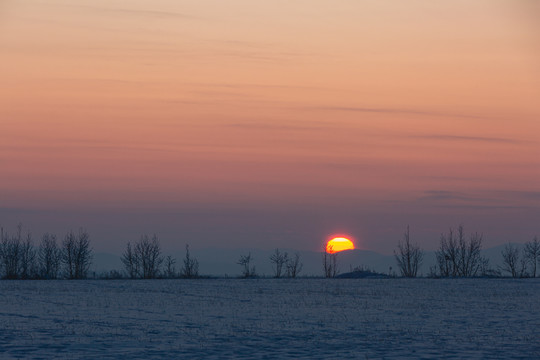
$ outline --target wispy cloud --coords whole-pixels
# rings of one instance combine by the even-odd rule
[[[527,200],[536,201],[540,200],[540,191],[533,191],[511,190],[500,190],[498,191],[494,191],[493,193],[504,197],[522,200]]]
[[[287,131],[294,131],[292,130],[301,131],[318,131],[324,129],[328,129],[329,126],[319,124],[311,123],[305,125],[293,124],[274,123],[252,122],[239,122],[235,123],[231,123],[223,125],[226,127],[240,128],[251,129]]]
[[[520,143],[521,141],[514,139],[505,138],[489,137],[474,136],[452,135],[439,135],[436,134],[432,135],[419,135],[409,136],[410,138],[423,139],[429,139],[447,141],[462,141],[479,142],[502,143]]]
[[[443,200],[451,200],[470,201],[477,200],[473,197],[464,193],[444,190],[431,190],[429,191],[425,191],[418,199],[423,201],[428,200],[434,200],[438,201]]]
[[[147,16],[165,18],[163,17],[174,18],[192,18],[192,16],[182,13],[166,11],[139,9],[112,8],[95,6],[85,5],[64,4],[62,5],[57,5],[66,8],[75,8],[98,12],[116,14],[121,14],[141,16]]]
[[[406,114],[427,116],[431,116],[444,117],[480,119],[485,119],[485,117],[476,115],[445,112],[429,111],[413,109],[397,108],[382,108],[360,107],[334,106],[323,106],[319,107],[314,107],[308,108],[313,110],[330,111],[355,112],[362,113],[372,113],[395,114]]]
[[[322,90],[327,91],[328,89],[323,87],[319,87],[302,85],[278,84],[267,84],[245,83],[188,83],[188,85],[199,87],[214,88],[253,89],[307,89]],[[330,91],[338,91],[334,89],[330,89]]]
[[[494,209],[527,209],[540,208],[536,205],[540,197],[540,192],[532,191],[495,190],[483,191],[477,191],[468,193],[455,191],[441,190],[429,190],[422,193],[417,199],[418,201],[431,204],[431,206],[449,208]]]
[[[530,209],[534,208],[530,206],[514,205],[490,205],[492,204],[487,205],[471,204],[442,204],[434,206],[439,208],[460,209],[467,209],[484,210],[507,209],[507,210],[520,209],[520,210],[525,209]]]

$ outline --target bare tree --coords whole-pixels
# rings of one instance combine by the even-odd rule
[[[463,236],[460,235],[459,250],[459,255],[460,275],[463,277],[471,277],[476,276],[479,274],[482,264],[481,248],[483,235],[476,232],[477,233],[471,234],[468,242],[464,240]],[[463,230],[461,226],[459,233],[461,234]]]
[[[90,242],[89,235],[87,231],[81,228],[79,231],[75,249],[76,249],[75,264],[75,274],[77,279],[82,279],[86,278],[92,261],[92,251],[90,247]]]
[[[458,275],[457,266],[457,245],[454,238],[453,230],[454,229],[450,228],[448,236],[441,234],[440,244],[440,248],[435,253],[439,269],[440,276],[444,277],[448,277],[450,276],[454,277]]]
[[[280,278],[282,274],[283,266],[287,264],[288,256],[286,252],[284,253],[280,252],[276,247],[275,251],[270,257],[271,262],[273,265],[274,274],[276,278]]]
[[[186,255],[184,259],[184,263],[183,267],[181,271],[181,276],[184,278],[197,278],[199,275],[198,270],[199,272],[199,264],[197,260],[197,259],[191,257],[188,244],[186,244]]]
[[[529,261],[526,256],[525,250],[523,248],[523,255],[520,260],[518,273],[520,278],[530,277],[529,276],[527,272],[527,269]]]
[[[436,258],[439,268],[440,276],[447,277],[473,277],[478,275],[481,271],[482,265],[484,261],[481,255],[482,235],[477,233],[472,234],[467,242],[465,238],[463,226],[459,226],[457,234],[450,228],[448,235],[441,234],[440,248],[436,253]]]
[[[503,260],[503,265],[502,269],[510,273],[512,277],[517,278],[519,275],[519,268],[518,270],[519,262],[519,251],[517,247],[510,243],[505,246],[505,248],[501,253]]]
[[[176,276],[176,271],[175,267],[176,259],[172,258],[170,255],[165,258],[165,277],[170,278],[175,278]]]
[[[66,235],[62,244],[62,258],[65,268],[65,276],[69,279],[82,279],[86,278],[92,259],[92,252],[90,248],[90,244],[89,235],[86,230],[80,228],[77,236],[71,231]]]
[[[540,243],[536,235],[533,240],[525,244],[524,252],[524,256],[531,265],[532,269],[532,277],[535,278],[537,271],[537,265],[540,260]]]
[[[255,275],[256,277],[255,266],[251,266],[252,257],[250,252],[248,255],[241,255],[241,256],[237,263],[239,265],[242,267],[242,275],[244,278],[255,277]]]
[[[148,235],[143,235],[140,240],[135,246],[135,251],[140,261],[140,271],[139,276],[145,279],[152,279],[158,277],[164,258],[161,254],[161,248],[157,236],[153,235],[151,241]]]
[[[62,256],[61,251],[57,244],[56,236],[47,233],[43,235],[39,248],[38,253],[39,272],[41,277],[45,279],[55,279],[58,277]]]
[[[327,278],[332,278],[336,276],[338,272],[338,268],[337,255],[339,254],[332,252],[332,246],[330,245],[331,246],[326,246],[324,251],[323,254],[323,264],[324,276]]]
[[[64,266],[64,276],[69,279],[75,279],[75,265],[74,267],[76,250],[75,249],[75,236],[72,231],[66,235],[62,243],[62,262]]]
[[[17,235],[11,236],[3,232],[3,227],[1,231],[0,252],[0,257],[2,261],[2,265],[4,273],[3,277],[7,279],[17,279],[19,275],[20,259],[21,244],[22,230],[22,225],[19,223],[18,228]]]
[[[294,278],[300,273],[303,267],[303,265],[300,261],[300,256],[299,252],[296,252],[293,257],[287,259],[286,265],[287,277]]]
[[[424,254],[418,245],[413,245],[410,241],[409,226],[407,226],[407,230],[404,234],[404,238],[403,242],[398,242],[398,248],[399,254],[394,251],[395,258],[396,260],[402,276],[407,277],[416,277],[418,270],[421,265],[423,258]]]
[[[165,258],[161,254],[161,248],[157,236],[153,235],[152,240],[147,234],[141,236],[140,240],[132,246],[130,242],[127,243],[126,249],[122,257],[122,262],[129,277],[133,279],[134,278],[152,279],[157,278],[161,270],[161,266]]]
[[[122,256],[121,260],[124,266],[129,277],[132,279],[139,277],[140,269],[140,260],[137,253],[133,250],[130,242],[128,242],[125,251]]]
[[[29,279],[37,277],[36,258],[36,252],[33,245],[30,232],[28,233],[25,240],[21,242],[19,246],[20,254],[20,279]]]

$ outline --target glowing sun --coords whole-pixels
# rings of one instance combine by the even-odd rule
[[[326,247],[326,252],[330,253],[334,253],[346,250],[350,250],[355,249],[354,243],[350,240],[348,238],[342,237],[335,237],[333,238],[327,242]]]

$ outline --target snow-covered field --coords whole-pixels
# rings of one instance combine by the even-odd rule
[[[238,359],[283,358],[330,359],[463,358],[540,359],[540,281],[536,279],[466,279],[462,280],[398,279],[364,280],[330,279],[256,279],[252,280],[221,279],[215,280],[91,281],[0,281],[0,358],[133,358]]]

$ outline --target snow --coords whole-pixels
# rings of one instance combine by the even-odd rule
[[[540,279],[249,279],[205,279],[196,280],[0,281],[0,358],[126,358],[253,359],[276,358],[333,359],[342,358],[378,359],[415,358],[466,358],[523,359],[540,358]]]

